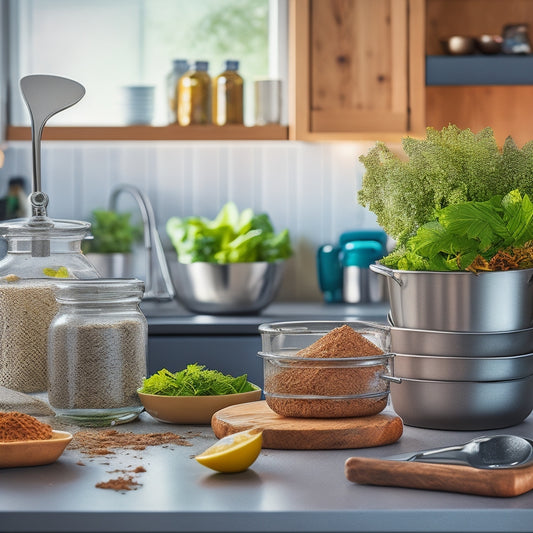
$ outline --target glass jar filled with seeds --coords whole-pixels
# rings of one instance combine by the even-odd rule
[[[48,337],[49,401],[58,416],[84,426],[106,426],[129,422],[138,416],[142,408],[137,392],[146,374],[147,323],[139,307],[144,291],[144,282],[134,279],[99,279],[95,280],[62,280],[57,282],[56,297],[60,309],[49,327]]]
[[[47,334],[50,323],[59,308],[54,295],[55,281],[59,278],[99,278],[97,271],[81,252],[81,243],[90,230],[89,222],[51,219],[45,216],[35,216],[30,218],[4,221],[0,225],[0,234],[7,242],[7,253],[0,262],[0,385],[21,392],[45,392],[48,386],[47,365]]]

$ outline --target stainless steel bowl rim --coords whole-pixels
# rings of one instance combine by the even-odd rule
[[[507,331],[503,330],[501,331],[457,331],[437,330],[421,329],[417,328],[397,327],[392,324],[392,318],[388,312],[387,319],[391,325],[389,326],[391,332],[407,332],[418,333],[426,335],[435,334],[433,335],[452,336],[482,336],[484,337],[489,336],[506,335],[504,336],[532,333],[533,335],[533,328],[526,328]]]
[[[511,273],[521,273],[529,271],[533,272],[533,268],[525,269],[517,269],[502,271],[488,271],[475,273],[468,271],[423,271],[393,269],[385,266],[379,263],[369,265],[370,269],[385,275],[385,271],[389,271],[392,273],[399,273],[408,275],[412,274],[423,275],[434,275],[436,274],[441,275],[468,276],[470,277],[508,275]]]
[[[485,361],[491,363],[500,361],[502,362],[511,360],[526,359],[533,356],[533,353],[520,354],[516,355],[508,356],[482,357],[454,356],[427,355],[419,354],[407,354],[395,352],[393,355],[400,358],[405,357],[436,360],[443,361],[449,360],[453,364],[459,364],[463,361],[481,362]]]
[[[439,385],[440,384],[460,384],[475,383],[484,384],[482,383],[491,384],[507,384],[522,382],[530,379],[533,375],[530,375],[519,378],[507,380],[479,381],[465,380],[430,380],[411,378],[406,378],[399,376],[394,376],[398,381],[394,382],[400,385],[403,382],[427,383]]]

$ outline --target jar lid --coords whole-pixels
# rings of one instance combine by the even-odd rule
[[[52,219],[46,217],[33,217],[29,218],[23,218],[4,221],[0,225],[0,236],[5,237],[28,237],[51,238],[60,238],[71,239],[75,237],[82,239],[89,231],[91,226],[90,222],[70,220]]]
[[[145,286],[144,281],[133,278],[100,278],[96,279],[60,279],[54,280],[57,290],[56,299],[62,303],[75,303],[77,302],[92,303],[119,300],[130,300],[141,299],[144,293]]]

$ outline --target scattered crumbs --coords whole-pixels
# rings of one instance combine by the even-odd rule
[[[127,477],[120,477],[103,482],[96,483],[95,486],[96,488],[113,490],[118,491],[126,491],[135,490],[142,485],[135,480],[132,475]]]
[[[115,455],[114,449],[144,450],[149,446],[160,446],[169,447],[170,445],[191,446],[190,442],[185,438],[172,432],[160,433],[145,433],[121,432],[113,429],[105,430],[91,430],[77,431],[69,445],[70,449],[77,449],[90,457],[89,461],[93,461],[95,457],[102,456]],[[95,488],[113,490],[120,492],[125,491],[136,490],[143,485],[135,479],[136,475],[146,472],[146,468],[141,465],[134,467],[130,464],[127,469],[119,469],[108,472],[109,474],[118,473],[122,474],[116,478],[96,483]],[[190,436],[196,436],[193,432],[188,432]],[[85,465],[81,460],[76,464]],[[136,455],[135,458],[141,460],[140,456]],[[101,464],[110,465],[109,461]]]
[[[81,461],[77,461],[76,465],[77,464],[79,466],[86,466],[86,464],[85,463]]]
[[[191,446],[191,443],[185,438],[172,432],[139,434],[131,432],[121,432],[113,429],[98,431],[80,431],[75,434],[73,439],[69,445],[70,449],[80,449],[83,453],[93,456],[114,454],[113,449],[124,449],[143,450],[148,446],[156,446],[172,444],[183,446]]]

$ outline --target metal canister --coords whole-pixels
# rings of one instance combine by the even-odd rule
[[[370,240],[363,240],[346,243],[343,248],[342,260],[343,270],[343,300],[348,303],[376,303],[385,301],[387,296],[387,288],[382,277],[371,271],[369,266],[377,260],[383,257],[383,248],[381,242]]]

